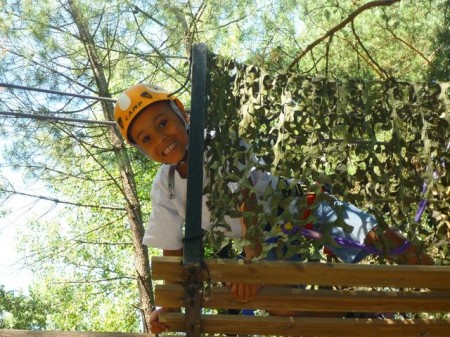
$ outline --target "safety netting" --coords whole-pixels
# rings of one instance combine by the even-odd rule
[[[209,80],[208,105],[206,125],[210,138],[207,144],[207,167],[208,183],[205,192],[210,194],[209,206],[212,211],[213,235],[208,237],[213,246],[222,239],[220,229],[227,226],[224,216],[242,217],[251,225],[246,239],[268,241],[265,250],[282,245],[289,247],[289,254],[301,252],[305,259],[318,258],[317,247],[330,240],[327,228],[321,240],[312,240],[301,231],[287,233],[294,228],[303,228],[315,220],[313,211],[305,216],[293,217],[289,209],[312,209],[320,202],[330,197],[329,190],[340,199],[350,202],[374,215],[382,229],[387,226],[403,230],[412,239],[427,244],[432,243],[448,256],[448,246],[445,242],[449,231],[450,189],[448,168],[450,156],[450,83],[414,83],[394,79],[367,81],[352,79],[313,77],[292,73],[269,74],[260,68],[215,55],[210,55],[208,68]],[[249,180],[250,172],[255,169],[265,171],[282,178],[275,184],[270,184],[256,202],[252,195],[256,192]],[[238,209],[244,199],[248,202],[253,199],[252,213]],[[342,221],[338,220],[328,226],[341,226],[346,230],[352,230]],[[306,195],[316,195],[314,202],[308,202]],[[299,184],[305,197],[297,197]],[[274,235],[278,238],[275,242],[266,240]],[[269,204],[274,205],[269,209],[263,206]],[[287,229],[280,231],[280,224]]]

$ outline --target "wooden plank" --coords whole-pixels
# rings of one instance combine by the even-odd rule
[[[262,335],[269,335],[314,337],[377,337],[381,336],[410,337],[450,337],[450,320],[407,320],[353,319],[325,318],[297,318],[287,317],[220,315],[202,315],[202,332],[207,333]],[[161,321],[168,325],[171,331],[184,331],[184,314],[166,313],[160,316]]]
[[[307,290],[276,287],[265,287],[261,289],[255,299],[245,303],[237,301],[231,296],[230,291],[227,287],[213,287],[209,300],[203,301],[202,306],[206,308],[214,308],[255,309],[278,310],[281,305],[283,310],[333,312],[414,312],[450,312],[450,292],[419,292],[397,291],[364,291],[342,290]],[[182,307],[184,291],[182,285],[157,285],[155,289],[156,305],[166,307]]]
[[[140,337],[151,336],[150,334],[136,333],[109,332],[85,332],[63,331],[54,331],[32,330],[20,330],[0,329],[0,337]]]
[[[179,257],[172,257],[152,256],[150,262],[150,267],[152,275],[152,280],[164,280],[168,281],[172,283],[177,282],[181,283],[184,279],[184,271],[182,265],[182,259]]]
[[[426,288],[445,290],[450,290],[450,267],[446,266],[392,265],[375,265],[334,263],[309,263],[278,261],[273,262],[261,261],[248,263],[238,260],[206,259],[205,263],[214,282],[241,282],[265,284],[287,284],[353,286],[371,287]],[[182,275],[180,258],[174,257],[152,257],[152,271],[154,280],[163,279],[173,281],[181,281],[180,275]],[[202,276],[207,279],[206,270]]]

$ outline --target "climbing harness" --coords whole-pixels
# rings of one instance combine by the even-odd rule
[[[401,246],[392,249],[389,253],[371,246],[350,239],[334,236],[332,236],[333,241],[340,246],[344,247],[360,249],[361,250],[376,255],[400,255],[410,248],[411,244],[408,240],[405,240]],[[298,233],[307,238],[319,240],[323,238],[323,234],[313,229],[313,222],[309,223],[303,226],[293,224],[289,220],[284,223],[279,225],[280,230],[285,234],[291,236]],[[306,204],[309,206],[313,204],[316,198],[316,194],[310,193],[306,195]],[[311,209],[307,207],[300,218],[300,220],[305,220],[311,215]],[[266,239],[266,243],[275,243],[279,237]],[[322,189],[326,193],[330,193],[330,186],[325,186],[327,187]],[[296,191],[300,197],[304,195],[302,190],[298,191],[298,185]],[[333,254],[330,250],[325,247],[325,254]]]

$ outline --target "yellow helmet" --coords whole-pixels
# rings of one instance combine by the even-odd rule
[[[118,97],[114,110],[114,118],[122,135],[129,143],[133,144],[135,143],[129,134],[129,128],[133,121],[139,114],[139,113],[152,104],[161,101],[168,101],[173,102],[172,107],[181,119],[186,123],[188,119],[184,106],[180,100],[174,96],[170,96],[170,93],[164,89],[154,84],[144,84],[140,83],[132,86],[126,90]]]

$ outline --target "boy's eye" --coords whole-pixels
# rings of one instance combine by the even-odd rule
[[[159,124],[159,128],[163,128],[167,123],[167,120],[161,120]]]
[[[142,139],[142,143],[146,144],[146,143],[150,142],[150,136],[146,135],[148,136],[144,136]]]

